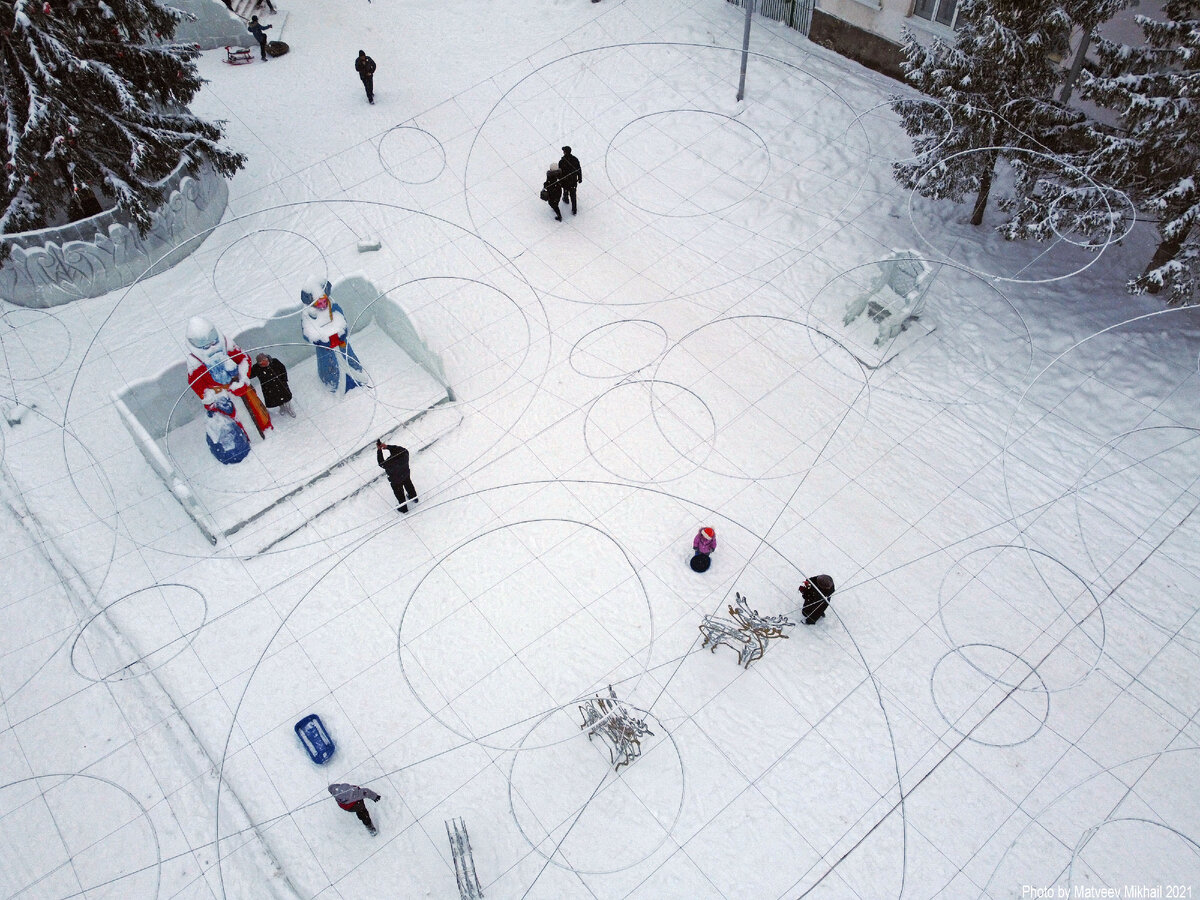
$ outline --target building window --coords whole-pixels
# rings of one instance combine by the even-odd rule
[[[916,0],[912,15],[952,28],[955,24],[958,0]]]

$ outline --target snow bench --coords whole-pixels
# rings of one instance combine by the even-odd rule
[[[745,669],[752,662],[762,658],[771,639],[788,637],[782,629],[795,626],[785,615],[763,616],[748,607],[746,598],[736,592],[737,606],[728,606],[730,619],[706,615],[699,629],[704,638],[701,647],[709,646],[714,653],[717,646],[726,645],[738,652],[738,661]]]
[[[843,324],[848,326],[865,312],[870,320],[878,325],[878,334],[874,342],[877,347],[894,339],[923,311],[925,296],[933,271],[914,251],[895,251],[877,264],[879,271],[866,290],[847,305]]]

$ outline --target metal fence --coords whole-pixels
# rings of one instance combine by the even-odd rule
[[[783,23],[807,36],[810,28],[815,0],[749,0],[755,3],[756,7],[755,11],[759,14]],[[743,7],[748,0],[726,0],[736,6]]]

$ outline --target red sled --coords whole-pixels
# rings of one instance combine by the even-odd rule
[[[226,46],[226,63],[233,65],[237,65],[249,63],[253,62],[252,52],[251,48]]]

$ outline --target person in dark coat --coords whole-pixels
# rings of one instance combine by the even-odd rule
[[[266,30],[274,27],[269,24],[264,26],[260,23],[257,15],[253,15],[247,29],[254,37],[260,46],[261,59],[265,62],[268,58],[266,49],[267,43]]]
[[[561,179],[561,171],[556,168],[547,171],[546,179],[540,195],[551,207],[557,221],[563,221],[559,205],[562,198],[563,190]]]
[[[259,353],[255,358],[255,363],[250,370],[250,376],[259,380],[264,404],[270,409],[277,409],[295,419],[296,415],[291,403],[292,397],[288,381],[286,368],[282,362],[264,353]]]
[[[799,588],[803,602],[802,612],[806,626],[814,624],[825,615],[831,597],[835,590],[834,581],[829,575],[821,574],[805,581]]]
[[[328,790],[340,807],[345,810],[354,812],[359,819],[374,837],[378,832],[372,821],[364,801],[368,799],[378,803],[381,799],[379,794],[370,789],[346,783],[337,783],[328,786]]]
[[[355,68],[364,86],[368,100],[370,104],[374,104],[373,93],[373,76],[376,70],[376,63],[372,58],[365,54],[365,51],[360,50],[355,62]]]
[[[559,162],[558,167],[562,174],[560,179],[563,189],[564,199],[570,200],[572,215],[577,214],[577,207],[576,188],[582,181],[581,163],[571,152],[571,146],[562,147],[563,155]]]
[[[415,488],[411,479],[408,450],[401,446],[384,444],[380,439],[376,443],[378,465],[384,469],[396,498],[399,503],[397,510],[404,513],[408,511],[407,503],[410,499],[414,504],[419,502]],[[389,450],[389,457],[385,460],[383,454],[384,449]]]

